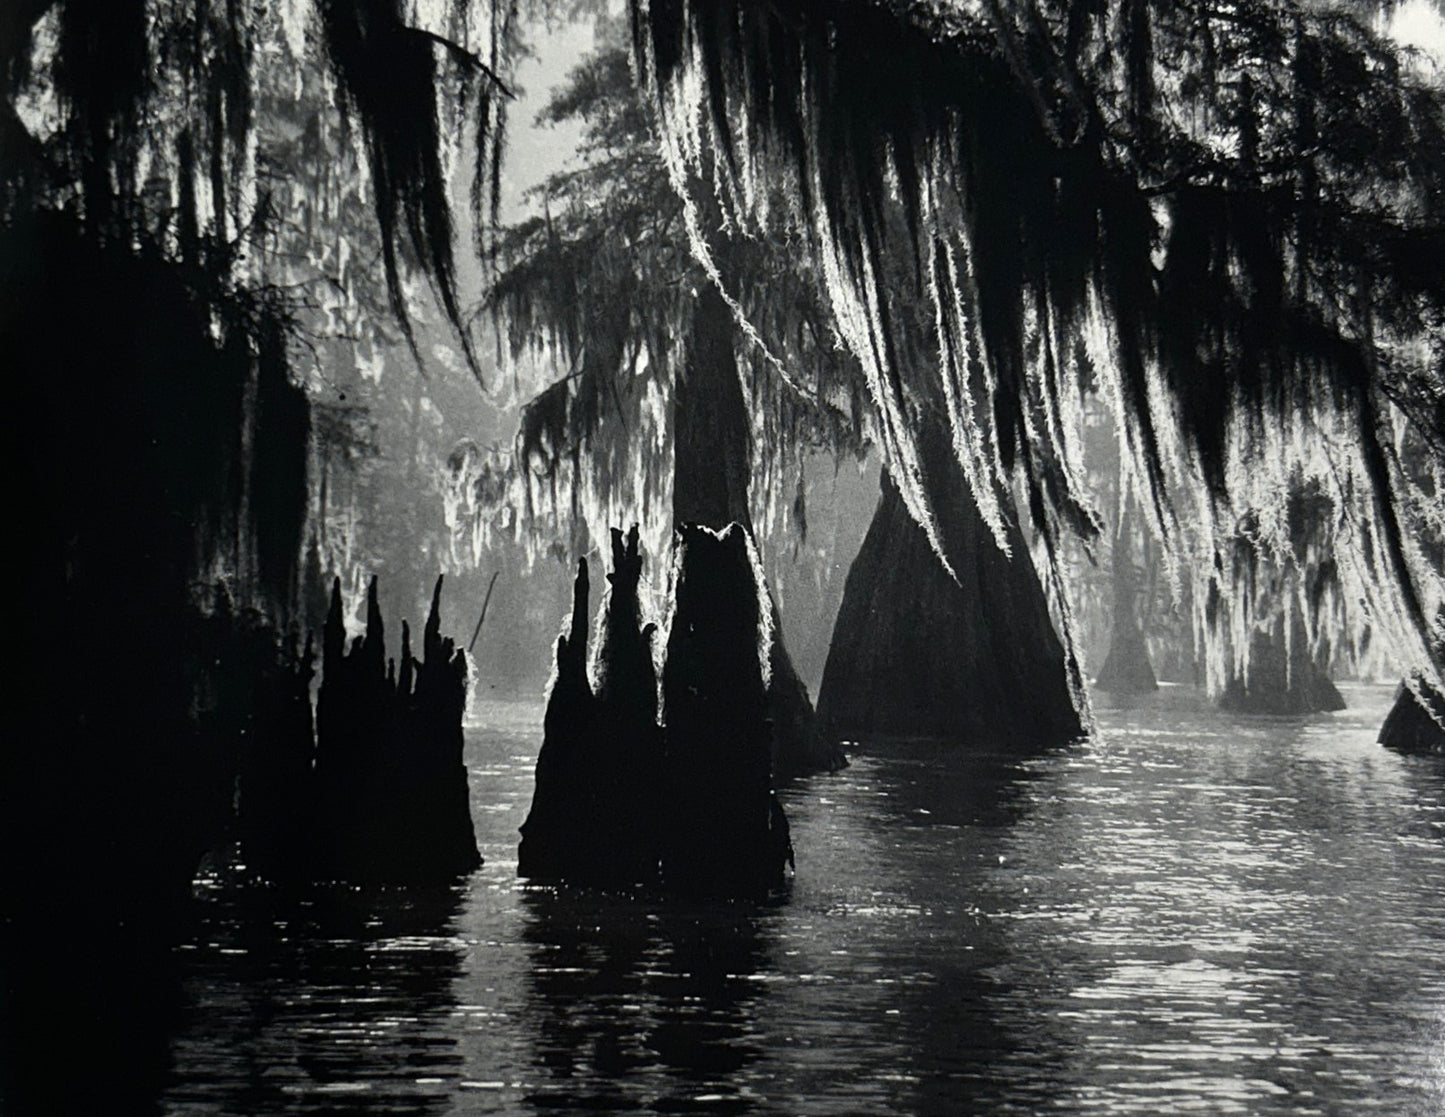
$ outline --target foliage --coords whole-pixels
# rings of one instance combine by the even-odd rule
[[[428,278],[464,352],[471,356],[457,308],[447,159],[456,152],[453,137],[469,122],[475,139],[474,223],[484,225],[498,172],[500,106],[508,92],[496,72],[498,54],[511,35],[508,12],[489,9],[489,26],[481,30],[491,62],[466,46],[476,14],[465,0],[429,6],[432,24],[408,22],[401,0],[319,0],[315,17],[298,0],[274,5],[257,0],[34,0],[7,14],[0,53],[8,97],[0,116],[7,152],[3,191],[7,220],[38,205],[73,210],[93,236],[125,243],[143,238],[214,280],[267,283],[268,244],[250,234],[298,215],[313,237],[359,192],[367,193],[375,216],[390,306],[415,351],[401,267],[403,258]],[[362,159],[347,151],[347,120],[357,124],[370,182],[361,187]],[[323,120],[314,110],[329,95],[344,111]]]
[[[494,320],[513,362],[532,359],[563,374],[524,404],[514,452],[487,457],[472,449],[457,458],[459,488],[487,524],[485,510],[508,506],[541,536],[570,540],[579,526],[601,540],[609,524],[640,521],[650,536],[645,550],[660,554],[672,520],[672,414],[670,400],[695,351],[699,295],[712,281],[690,252],[682,204],[669,185],[645,106],[636,93],[626,50],[618,37],[583,61],[539,117],[541,124],[580,118],[586,123],[579,167],[554,175],[535,190],[544,214],[507,231],[497,242],[496,275],[482,310]],[[805,523],[805,508],[782,494],[800,492],[801,450],[810,445],[857,448],[861,441],[858,410],[810,278],[794,265],[779,231],[753,241],[723,232],[716,236],[731,288],[741,293],[733,355],[748,400],[759,520]],[[806,388],[796,382],[799,371],[810,376]]]
[[[670,177],[684,198],[689,176],[710,170],[726,220],[754,230],[774,222],[780,196],[801,228],[843,336],[866,375],[881,441],[908,505],[946,561],[917,444],[920,408],[944,405],[957,457],[1001,545],[1018,488],[1055,571],[1062,528],[1088,528],[1076,437],[1082,411],[1081,349],[1119,425],[1128,477],[1145,499],[1152,527],[1197,582],[1235,590],[1226,557],[1239,517],[1252,511],[1281,523],[1291,476],[1321,484],[1342,526],[1341,575],[1376,627],[1411,659],[1426,661],[1425,618],[1440,595],[1439,574],[1420,559],[1415,495],[1398,457],[1400,419],[1434,448],[1440,445],[1442,273],[1434,265],[1445,240],[1445,94],[1353,6],[1273,0],[1232,3],[1010,3],[901,5],[875,0],[757,5],[730,0],[634,0],[634,50],[656,106]],[[906,308],[916,298],[930,308],[936,363],[921,374]]]

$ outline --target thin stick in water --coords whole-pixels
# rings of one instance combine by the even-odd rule
[[[493,590],[500,571],[495,571],[491,577],[477,624],[467,650],[471,654],[482,629]]]

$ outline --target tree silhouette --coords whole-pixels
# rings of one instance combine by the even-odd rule
[[[848,414],[828,396],[848,390],[844,376],[828,359],[826,317],[811,300],[811,284],[788,267],[776,238],[750,243],[718,237],[717,253],[747,306],[731,307],[688,249],[683,204],[671,190],[631,77],[626,52],[620,42],[586,59],[541,116],[543,120],[585,119],[583,168],[554,175],[537,190],[546,212],[510,230],[498,243],[498,270],[485,306],[506,336],[513,359],[532,353],[566,373],[525,404],[514,454],[495,496],[517,505],[516,523],[565,539],[604,538],[609,525],[641,521],[651,554],[662,553],[675,525],[700,524],[720,531],[733,521],[755,534],[755,511],[774,523],[788,511],[777,480],[806,444],[855,449],[862,441]],[[838,765],[837,749],[816,740],[810,701],[789,656],[774,616],[770,705],[778,770],[790,773]],[[800,395],[790,373],[758,335],[746,336],[753,320],[790,366],[810,370],[813,387]]]
[[[297,359],[323,335],[358,337],[380,309],[415,347],[409,286],[428,281],[461,351],[448,170],[472,154],[476,227],[488,225],[504,89],[498,78],[510,32],[505,13],[452,3],[433,25],[410,24],[400,0],[274,4],[251,0],[20,0],[0,14],[0,341],[16,393],[3,440],[22,538],[12,637],[26,650],[13,675],[20,723],[35,735],[3,758],[4,919],[34,946],[61,925],[166,931],[200,857],[229,819],[240,743],[259,706],[247,684],[280,629],[300,615],[297,585],[307,511],[310,414]],[[365,276],[375,269],[387,294],[373,300]],[[68,886],[85,865],[87,888]]]
[[[959,468],[1001,543],[1016,480],[1033,523],[1051,545],[1065,526],[1085,527],[1074,441],[1080,389],[1069,371],[1082,344],[1096,365],[1152,529],[1170,548],[1201,523],[1218,543],[1193,570],[1202,585],[1225,563],[1243,475],[1268,478],[1281,492],[1306,458],[1352,525],[1341,573],[1368,603],[1375,630],[1428,670],[1424,623],[1440,593],[1438,572],[1419,560],[1409,478],[1398,465],[1396,417],[1439,448],[1441,272],[1428,263],[1440,252],[1445,94],[1352,7],[1275,1],[1225,5],[988,3],[976,9],[905,7],[862,0],[831,5],[641,0],[633,6],[636,56],[652,90],[673,181],[710,167],[727,220],[749,229],[769,220],[782,183],[847,344],[864,368],[899,495],[945,560],[954,562],[935,523],[937,486],[919,449],[919,399],[943,403]],[[899,313],[899,282],[933,308],[941,394],[920,386]]]

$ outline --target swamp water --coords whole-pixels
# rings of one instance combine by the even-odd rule
[[[528,886],[515,879],[517,829],[529,805],[541,720],[539,704],[481,704],[467,739],[474,817],[485,864],[464,886],[440,891],[319,892],[298,903],[203,876],[191,938],[177,951],[182,989],[170,1026],[158,1108],[163,1114],[410,1113],[992,1114],[996,1113],[1445,1113],[1445,759],[1396,757],[1373,743],[1392,696],[1389,687],[1352,687],[1346,712],[1295,721],[1228,717],[1206,708],[1194,692],[1172,687],[1133,708],[1100,709],[1098,738],[1021,763],[968,759],[937,745],[900,746],[786,791],[799,868],[788,895],[771,905],[685,905]]]

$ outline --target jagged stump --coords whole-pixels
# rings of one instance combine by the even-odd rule
[[[712,895],[756,895],[781,885],[792,851],[786,818],[771,788],[771,738],[765,665],[759,631],[765,588],[757,584],[748,536],[740,525],[734,523],[719,533],[698,525],[685,525],[679,530],[680,565],[662,682],[664,720],[666,821],[662,863],[663,885],[672,892]],[[752,609],[738,610],[739,602],[752,603]]]
[[[589,578],[586,560],[579,562],[569,632],[558,638],[556,675],[548,700],[532,805],[522,829],[518,874],[532,879],[607,887],[660,886],[669,891],[722,896],[760,895],[782,883],[791,848],[785,816],[772,791],[772,732],[759,645],[759,594],[744,530],[736,525],[719,535],[704,528],[685,527],[680,534],[681,572],[662,685],[666,726],[659,726],[651,643],[655,626],[642,624],[638,588],[642,567],[636,526],[626,538],[613,529],[611,591],[606,603],[595,693],[586,673]]]
[[[595,695],[587,676],[587,628],[590,585],[586,560],[579,561],[569,633],[558,637],[556,677],[548,700],[532,805],[522,829],[518,874],[534,879],[612,886],[651,885],[658,881],[657,795],[662,743],[656,715],[657,690],[651,650],[652,625],[641,625],[638,588],[642,567],[636,526],[624,541],[620,531],[612,531],[612,564],[599,659],[599,684]]]
[[[409,883],[451,879],[481,865],[470,813],[462,730],[467,678],[466,656],[439,632],[441,577],[436,582],[424,635],[422,660],[413,658],[408,624],[403,623],[400,670],[385,654],[384,629],[374,577],[368,589],[367,631],[346,650],[340,580],[335,580],[323,635],[322,682],[317,696],[314,765],[310,757],[310,642],[302,662],[281,669],[268,685],[270,700],[258,701],[258,729],[242,784],[242,841],[247,856],[262,875],[274,880],[305,878],[359,882]]]

